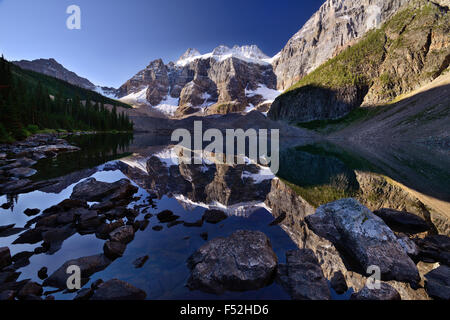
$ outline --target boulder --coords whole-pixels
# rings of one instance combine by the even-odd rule
[[[111,241],[120,242],[126,244],[132,241],[134,237],[134,229],[133,227],[129,225],[119,227],[110,233],[110,239]]]
[[[158,220],[162,223],[166,223],[174,221],[178,219],[180,217],[178,216],[173,214],[173,212],[169,210],[165,210],[157,214],[157,216]]]
[[[378,289],[375,288],[371,289],[366,285],[359,292],[351,294],[351,300],[401,300],[399,292],[394,288],[387,283],[381,282],[380,284],[380,288]]]
[[[48,273],[48,269],[47,267],[43,267],[38,271],[37,275],[38,274],[39,279],[43,280],[47,278],[48,276],[47,271]]]
[[[32,281],[28,281],[17,294],[18,298],[22,300],[26,300],[30,297],[38,296],[42,296],[43,290],[42,286]]]
[[[16,292],[13,290],[6,290],[1,292],[0,293],[0,301],[13,301],[16,295]]]
[[[425,220],[418,216],[412,213],[385,208],[374,211],[373,213],[378,216],[393,230],[399,232],[411,233],[411,234],[424,232],[430,230],[430,227]]]
[[[312,250],[308,249],[299,249],[301,250],[289,251],[286,254],[286,264],[279,265],[277,277],[277,281],[282,285],[294,300],[329,300],[331,296],[327,281],[323,274],[322,270]]]
[[[362,268],[361,272],[365,272],[369,267],[374,265],[380,267],[381,275],[383,280],[396,280],[409,283],[415,286],[420,280],[419,271],[414,263],[401,246],[392,230],[386,225],[382,219],[375,215],[367,208],[354,199],[348,198],[329,203],[319,207],[314,214],[306,217],[305,219],[309,227],[318,235],[332,242],[336,247],[355,260],[358,265]]]
[[[113,279],[106,282],[102,283],[94,293],[90,300],[143,300],[146,298],[146,294],[143,290],[139,289],[128,283],[117,279]]]
[[[103,248],[105,256],[112,260],[114,260],[122,256],[124,252],[126,249],[126,245],[120,242],[114,241],[108,241],[110,240],[106,241]]]
[[[112,261],[102,254],[101,254],[70,260],[66,262],[44,281],[43,286],[49,286],[54,287],[59,289],[63,289],[67,288],[67,280],[71,275],[66,273],[68,266],[75,265],[80,267],[82,280],[82,283],[86,283],[91,275],[97,272],[104,270]]]
[[[223,211],[219,210],[206,210],[203,215],[203,220],[209,223],[216,224],[224,220],[228,217]]]
[[[3,267],[9,266],[12,262],[10,251],[8,247],[1,247],[0,250],[0,269],[5,268]]]
[[[217,238],[210,241],[197,250],[193,255],[188,258],[188,266],[191,270],[191,274],[189,279],[187,285],[191,290],[200,290],[218,294],[227,290],[232,291],[238,291],[255,290],[263,287],[271,283],[275,274],[277,263],[277,259],[276,255],[273,251],[269,240],[264,234],[258,231],[250,231],[241,230],[234,232],[229,238]]]
[[[30,217],[30,216],[34,216],[40,213],[40,209],[29,209],[29,208],[25,210],[24,213],[26,215]]]
[[[425,283],[425,288],[427,292],[432,298],[442,300],[450,300],[450,267],[442,265],[437,268],[431,271],[425,275],[426,280]]]

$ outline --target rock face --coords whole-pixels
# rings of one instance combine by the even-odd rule
[[[351,299],[354,300],[401,300],[399,292],[394,288],[388,284],[381,282],[379,290],[375,288],[371,289],[365,285],[363,289],[356,293],[352,294]]]
[[[70,71],[65,68],[54,59],[50,58],[51,59],[38,59],[31,61],[24,60],[12,62],[17,65],[23,69],[30,70],[47,75],[54,77],[80,87],[91,90],[94,90],[96,86],[87,79],[83,78],[79,76],[75,73]]]
[[[355,12],[343,17],[343,26],[348,25],[349,30],[360,36],[368,29],[380,25],[381,21],[386,21],[379,29],[369,32],[356,43],[325,63],[306,75],[307,70],[302,71],[303,77],[274,101],[268,115],[271,119],[293,122],[308,122],[316,120],[332,120],[341,118],[359,106],[374,106],[387,103],[400,95],[411,91],[436,79],[448,67],[450,51],[448,35],[450,26],[448,11],[433,2],[425,0],[407,1],[390,1],[384,0],[370,1],[352,1],[328,1],[319,12],[317,17],[325,10],[342,12],[349,8]],[[327,35],[340,41],[338,37],[319,22],[318,39],[324,37],[326,45],[334,43],[325,39]],[[310,22],[303,33],[308,37],[316,37],[311,29],[315,22]],[[358,24],[362,22],[364,32],[351,28],[352,24]],[[320,47],[314,47],[314,53],[333,52]],[[308,43],[299,34],[297,40],[300,47]],[[310,58],[298,59],[294,55],[293,64],[303,63]],[[286,71],[277,70],[282,74],[295,69],[288,62]],[[295,50],[288,48],[286,52],[288,56]],[[368,28],[367,21],[375,21]],[[402,3],[407,4],[397,11]],[[313,55],[309,49],[306,53]]]
[[[312,250],[308,249],[303,249],[299,250],[286,252],[286,264],[279,264],[277,279],[294,300],[330,300],[330,292],[327,281],[323,274],[322,270]]]
[[[395,235],[383,221],[369,210],[354,199],[348,199],[342,199],[319,207],[314,215],[306,217],[307,225],[318,235],[327,239],[350,255],[365,271],[371,265],[379,266],[382,279],[387,280],[396,280],[416,284],[421,280],[416,266],[400,245]]]
[[[143,290],[139,289],[128,283],[117,279],[113,279],[108,281],[101,284],[95,291],[90,300],[143,300],[146,298],[146,294]]]
[[[271,247],[270,241],[263,233],[256,231],[247,231],[242,230],[234,232],[229,238],[217,238],[210,241],[204,245],[188,259],[188,265],[191,270],[191,275],[187,284],[191,290],[200,290],[213,293],[221,293],[227,290],[232,291],[238,291],[255,290],[263,287],[269,284],[273,279],[277,264],[277,258]]]
[[[270,63],[270,59],[255,46],[246,46],[229,48],[225,46],[218,46],[213,52],[202,55],[195,49],[188,49],[176,63],[171,62],[166,65],[161,59],[153,61],[143,70],[139,72],[118,89],[118,95],[124,101],[136,104],[145,104],[155,107],[154,109],[173,116],[173,110],[177,109],[175,113],[179,116],[200,112],[206,108],[211,109],[208,113],[221,113],[242,111],[250,104],[257,106],[268,99],[267,92],[274,94],[276,90],[276,78]],[[226,104],[234,106],[234,108],[225,110],[222,106]],[[257,91],[260,87],[264,91]]]
[[[371,29],[379,27],[384,22],[408,0],[377,0],[373,1],[365,0],[327,0],[320,8],[288,42],[273,62],[274,70],[278,80],[278,88],[283,90],[289,87],[332,57],[344,47],[353,43]]]

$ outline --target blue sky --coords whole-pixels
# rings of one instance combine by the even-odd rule
[[[162,58],[164,62],[175,61],[189,47],[197,48],[202,53],[208,52],[220,44],[232,45],[256,44],[269,56],[276,54],[320,6],[325,0],[259,0],[129,0],[125,1],[113,0],[0,0],[0,51],[9,60],[45,58],[54,58],[69,69],[97,84],[117,87],[155,59]],[[81,8],[81,30],[70,30],[66,28],[66,8],[73,3]]]

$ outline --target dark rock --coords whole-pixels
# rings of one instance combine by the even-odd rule
[[[66,273],[68,266],[75,265],[80,267],[82,279],[82,283],[86,283],[91,275],[97,272],[104,270],[112,261],[102,254],[101,254],[70,260],[66,262],[44,281],[43,285],[63,289],[68,288],[66,283],[70,275]]]
[[[399,232],[411,233],[411,234],[424,232],[430,230],[430,227],[425,220],[418,216],[414,214],[407,212],[401,211],[385,208],[374,211],[373,213],[378,216],[393,230]]]
[[[10,271],[3,271],[5,272],[0,272],[0,284],[8,282],[12,282],[16,281],[19,276],[20,276],[20,272]]]
[[[184,222],[185,221],[181,221],[177,220],[178,221],[173,221],[168,223],[167,226],[169,228],[173,227],[177,225],[183,224]]]
[[[88,201],[115,201],[130,197],[139,190],[135,186],[131,185],[130,181],[126,179],[123,179],[113,183],[99,182],[94,178],[90,178],[78,184],[74,188],[70,199],[76,199]]]
[[[228,217],[223,211],[217,210],[206,210],[203,215],[203,220],[209,223],[216,224],[224,220]]]
[[[192,290],[200,290],[215,293],[221,293],[226,290],[235,291],[256,290],[265,286],[271,283],[277,266],[277,258],[271,247],[269,239],[262,233],[258,231],[244,231],[240,230],[235,232],[229,238],[217,238],[210,241],[197,250],[188,260],[188,266],[191,270],[191,274],[187,286]]]
[[[149,258],[149,256],[147,255],[142,257],[141,257],[137,259],[133,262],[133,265],[136,267],[134,268],[139,268],[143,267],[145,263],[146,263]]]
[[[109,238],[109,234],[116,229],[122,226],[124,226],[124,224],[123,220],[118,220],[111,223],[104,223],[102,224],[97,228],[96,235],[98,238],[103,239],[105,240]]]
[[[112,279],[100,285],[91,298],[91,300],[144,300],[146,297],[146,293],[142,290],[137,288],[126,282],[116,279]]]
[[[40,209],[36,209],[38,208],[34,209],[26,209],[24,212],[25,215],[30,216],[34,216],[40,213]]]
[[[134,230],[132,226],[126,225],[116,229],[110,233],[110,240],[113,241],[120,242],[126,244],[132,241],[134,237]]]
[[[54,213],[58,213],[68,211],[72,209],[79,208],[83,208],[87,209],[88,207],[87,202],[82,200],[67,199],[60,202],[60,203],[45,210],[44,211],[43,213],[50,214]]]
[[[14,299],[16,295],[16,291],[12,290],[6,290],[2,292],[0,292],[0,301],[10,301],[14,300]]]
[[[106,241],[103,248],[105,256],[112,260],[114,260],[122,256],[123,254],[126,249],[126,245],[120,242],[112,241],[107,240],[109,241]]]
[[[380,285],[380,289],[371,289],[365,286],[358,292],[351,295],[351,300],[401,300],[401,297],[398,291],[387,283],[381,282]]]
[[[147,213],[146,215],[145,213],[144,219],[149,220],[152,216],[153,218],[153,215],[149,213]]]
[[[18,293],[17,295],[19,299],[24,300],[28,299],[31,296],[41,296],[43,292],[43,290],[42,286],[32,281],[29,281],[24,285]]]
[[[94,290],[91,288],[84,288],[79,291],[73,300],[81,301],[84,300],[89,300],[92,296],[94,294]]]
[[[66,225],[75,222],[76,218],[75,212],[73,211],[67,211],[69,212],[64,212],[58,215],[57,218],[57,224],[60,225]]]
[[[8,182],[2,185],[0,185],[0,193],[9,194],[17,194],[19,193],[25,188],[32,183],[32,181],[28,179],[20,179],[22,180],[17,180]]]
[[[7,247],[1,247],[0,250],[0,270],[5,267],[10,265],[12,262],[12,261],[9,248]]]
[[[43,280],[47,278],[48,277],[47,273],[48,271],[47,267],[43,267],[38,271],[37,275],[38,274],[39,279]]]
[[[324,276],[321,268],[312,250],[308,249],[299,249],[301,250],[289,251],[286,254],[286,264],[279,265],[277,279],[294,300],[330,300],[330,292],[327,281]]]
[[[64,241],[76,233],[76,229],[69,225],[62,227],[49,229],[42,233],[42,237],[47,247],[47,252],[51,254],[57,252],[61,247]]]
[[[24,228],[14,228],[15,224],[9,224],[11,225],[1,226],[0,227],[0,238],[3,237],[8,237],[15,234],[19,233],[25,230]]]
[[[56,298],[52,295],[47,295],[44,300],[50,301],[54,301],[55,299]]]
[[[1,205],[2,210],[3,209],[6,210],[10,209],[13,205],[13,204],[12,202],[8,202]]]
[[[12,243],[15,244],[34,244],[39,242],[43,240],[42,235],[43,230],[41,229],[30,229],[19,235],[19,237]]]
[[[443,235],[432,235],[426,237],[422,239],[419,238],[414,240],[419,249],[419,259],[423,260],[427,259],[431,262],[439,262],[448,266],[450,266],[450,237]]]
[[[282,212],[279,216],[274,219],[269,225],[270,226],[275,226],[280,224],[286,217],[286,213],[284,212]]]
[[[442,265],[437,268],[431,271],[425,275],[426,280],[425,283],[425,288],[427,292],[431,297],[435,299],[446,300],[450,300],[450,266]]]
[[[163,226],[159,225],[157,225],[151,228],[155,231],[161,231],[163,228]]]
[[[103,283],[105,282],[101,279],[99,279],[97,280],[91,284],[91,288],[94,290],[98,289],[99,286]]]
[[[341,271],[337,271],[339,272],[335,272],[333,276],[330,281],[331,286],[335,291],[337,294],[341,294],[345,293],[348,289],[348,287],[344,276]]]
[[[399,243],[397,238],[390,228],[385,224],[383,220],[375,215],[368,209],[357,201],[350,198],[348,199],[342,199],[319,207],[316,211],[316,213],[305,218],[308,225],[316,234],[330,241],[338,248],[355,260],[365,272],[369,266],[374,265],[379,266],[381,273],[382,280],[394,280],[408,282],[414,285],[420,281],[420,277],[416,265],[406,253]]]
[[[158,220],[162,223],[166,223],[174,221],[178,219],[180,217],[178,216],[173,214],[173,212],[169,210],[165,210],[157,214],[157,216]]]
[[[202,227],[203,225],[203,219],[200,219],[200,220],[193,222],[185,222],[182,224],[186,227]]]
[[[204,240],[206,241],[208,238],[208,233],[206,232],[204,232],[200,234],[200,237]]]

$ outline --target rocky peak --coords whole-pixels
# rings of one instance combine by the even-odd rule
[[[83,78],[79,76],[75,73],[68,70],[53,58],[47,59],[37,59],[32,61],[24,60],[18,61],[14,61],[13,63],[23,69],[29,70],[51,76],[70,83],[77,86],[87,89],[92,90],[96,90],[96,86],[91,82],[87,79]]]
[[[197,49],[193,48],[189,48],[179,59],[178,61],[182,61],[188,59],[196,57],[201,55],[201,54]]]

